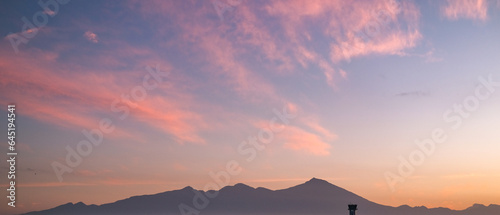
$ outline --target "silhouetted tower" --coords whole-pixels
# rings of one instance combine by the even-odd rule
[[[357,210],[357,205],[355,204],[350,204],[348,205],[349,215],[355,215],[355,211]]]

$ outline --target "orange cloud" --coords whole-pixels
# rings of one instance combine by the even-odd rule
[[[291,102],[287,102],[285,105],[286,113],[291,116],[286,123],[274,121],[272,123],[268,120],[256,120],[252,118],[247,119],[250,121],[254,121],[253,125],[259,129],[270,129],[273,137],[271,141],[276,141],[277,143],[281,143],[283,148],[319,156],[330,155],[329,149],[332,147],[328,143],[337,139],[337,135],[321,125],[316,115],[306,114],[295,104]]]
[[[324,156],[329,155],[331,146],[326,142],[331,142],[337,138],[337,136],[323,127],[315,120],[310,117],[306,118],[299,117],[298,119],[291,119],[291,123],[288,125],[279,124],[274,126],[279,128],[282,127],[285,129],[273,132],[274,141],[282,143],[283,148],[318,156]],[[264,121],[260,121],[254,125],[259,128],[269,128],[269,122]]]
[[[305,125],[307,126],[317,133],[321,135],[328,141],[332,141],[336,139],[337,139],[337,135],[331,132],[319,124],[318,120],[311,118],[307,118],[303,120]]]
[[[163,131],[173,134],[178,143],[197,143],[202,144],[206,143],[205,140],[198,135],[198,128],[203,128],[206,124],[204,121],[202,116],[192,111],[187,110],[189,106],[197,101],[187,101],[186,99],[180,98],[176,101],[183,101],[187,103],[172,102],[172,100],[157,96],[151,96],[136,108],[137,119]]]
[[[488,8],[488,4],[486,0],[447,0],[447,4],[441,10],[444,15],[449,19],[453,20],[457,20],[460,18],[464,18],[468,19],[485,21],[488,17],[487,12]]]
[[[282,135],[280,135],[282,139],[283,137],[284,143],[283,147],[289,149],[297,151],[303,151],[309,154],[321,156],[325,156],[330,154],[329,149],[331,148],[329,144],[325,143],[318,135],[305,131],[297,127],[293,127],[289,126],[285,130]]]

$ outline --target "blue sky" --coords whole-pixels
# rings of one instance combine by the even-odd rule
[[[19,163],[19,206],[14,210],[1,206],[2,210],[11,213],[49,208],[69,201],[102,204],[131,196],[181,188],[190,185],[200,190],[214,180],[209,173],[223,171],[229,161],[236,160],[242,169],[226,184],[243,183],[277,189],[301,183],[313,177],[322,178],[378,203],[396,206],[404,204],[463,209],[475,203],[499,204],[498,131],[500,96],[495,85],[490,92],[481,80],[499,81],[500,2],[492,0],[428,1],[244,1],[80,1],[47,1],[59,6],[44,9],[34,1],[5,1],[1,2],[0,85],[2,106],[15,103],[17,112]],[[435,144],[435,149],[407,175],[399,173],[400,158],[408,160],[422,151],[414,141],[432,138],[433,130],[442,128],[447,140]],[[71,150],[84,149],[85,132],[98,130],[103,119],[112,123],[113,132],[102,132],[102,143],[93,145],[77,165],[70,166],[66,158]],[[451,127],[456,124],[456,105],[469,106],[466,116],[456,130]],[[59,170],[53,166],[67,166],[72,172]],[[248,143],[248,137],[256,137],[257,145]],[[7,115],[5,107],[0,113],[4,122]],[[397,176],[397,182],[387,176],[387,172]],[[489,95],[479,100],[477,92]],[[7,183],[7,178],[1,178],[2,185]],[[253,151],[256,156],[248,161]]]

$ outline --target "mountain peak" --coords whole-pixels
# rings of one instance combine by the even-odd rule
[[[228,192],[226,191],[234,192],[238,192],[254,190],[255,188],[252,187],[242,183],[238,183],[232,186],[228,186],[224,187],[219,191],[223,191]]]
[[[77,203],[73,205],[77,206],[81,206],[79,207],[84,206],[88,206],[86,204],[80,201],[81,202],[77,202]]]
[[[234,185],[235,188],[244,189],[248,189],[249,188],[254,189],[254,188],[245,184],[241,183],[238,183]]]
[[[306,182],[305,184],[318,185],[331,184],[328,181],[320,179],[313,177],[313,178]]]
[[[181,189],[182,190],[186,190],[190,191],[194,189],[194,188],[191,187],[191,186],[187,186]]]
[[[476,204],[472,204],[474,205],[469,208],[485,208],[486,206],[482,204],[474,203]]]

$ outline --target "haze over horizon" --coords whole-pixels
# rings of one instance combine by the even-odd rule
[[[2,203],[0,213],[16,213],[47,209],[69,202],[81,202],[98,205],[138,195],[153,194],[190,186],[200,190],[239,183],[272,189],[287,188],[315,177],[323,179],[379,204],[394,206],[404,205],[464,209],[474,204],[500,204],[500,131],[500,0],[443,0],[439,1],[391,0],[324,1],[320,0],[263,1],[233,0],[139,1],[53,0],[0,1],[0,122],[1,153],[7,153],[7,105],[16,104],[16,146],[18,150],[16,165],[16,209]],[[7,189],[9,162],[0,162],[0,186]],[[227,184],[214,179],[228,176]]]

